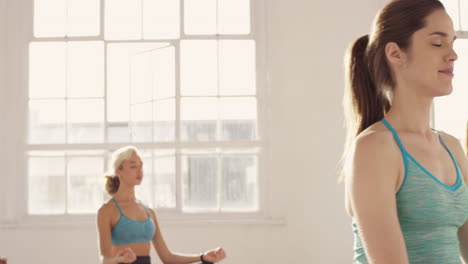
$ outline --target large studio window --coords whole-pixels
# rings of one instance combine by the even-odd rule
[[[103,172],[107,169],[110,152],[124,145],[135,145],[140,149],[144,163],[145,178],[136,195],[149,206],[180,212],[255,212],[259,210],[259,158],[261,151],[257,74],[257,39],[252,25],[256,21],[250,0],[34,0],[34,31],[29,47],[29,120],[27,152],[28,176],[28,214],[38,215],[94,213],[108,197],[104,190]]]

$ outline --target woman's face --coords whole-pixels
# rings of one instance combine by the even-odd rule
[[[455,39],[455,35],[452,22],[449,16],[444,10],[440,9],[433,12],[426,19],[426,26],[413,34],[410,47],[404,55],[405,59],[404,64],[400,69],[400,76],[406,87],[411,87],[410,89],[415,92],[417,96],[434,97],[447,95],[451,93],[452,89],[453,68],[457,55],[453,49],[453,43]]]
[[[121,182],[130,185],[137,185],[141,184],[143,177],[143,164],[139,156],[135,153],[133,153],[130,159],[124,161],[121,166],[116,172],[119,177]]]

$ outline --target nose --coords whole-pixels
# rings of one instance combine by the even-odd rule
[[[457,54],[453,48],[452,47],[450,53],[447,58],[450,62],[453,62],[457,60],[458,59],[458,55]]]

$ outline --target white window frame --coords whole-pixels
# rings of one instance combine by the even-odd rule
[[[35,39],[33,32],[33,6],[34,0],[3,0],[0,4],[5,3],[8,14],[5,18],[7,27],[0,29],[0,33],[5,33],[9,45],[3,48],[8,66],[5,70],[5,95],[0,106],[0,112],[5,114],[5,128],[0,133],[0,145],[4,151],[0,152],[0,157],[6,163],[4,175],[14,175],[14,177],[5,177],[4,184],[0,185],[1,200],[0,205],[0,227],[33,226],[54,226],[95,225],[95,214],[87,215],[32,216],[27,214],[28,192],[27,151],[39,149],[33,145],[29,145],[27,132],[28,124],[28,63],[29,42],[38,41],[64,40],[64,38],[47,38]],[[158,209],[158,213],[163,222],[176,225],[181,224],[206,224],[206,222],[224,224],[284,224],[284,218],[272,216],[269,200],[268,168],[267,164],[270,160],[268,144],[269,138],[265,132],[268,128],[268,69],[266,19],[266,11],[267,5],[265,0],[251,0],[251,34],[243,36],[220,36],[219,39],[229,38],[238,39],[250,38],[256,40],[256,67],[257,109],[258,113],[257,126],[258,139],[256,145],[248,144],[248,146],[257,147],[261,149],[258,155],[258,189],[259,211],[252,213],[205,213],[189,214],[172,210]],[[239,147],[239,145],[231,142],[213,142],[205,143],[191,142],[183,143],[183,147]],[[103,40],[104,26],[104,0],[101,0],[101,31],[99,37],[68,37],[66,41],[81,40]],[[61,150],[69,148],[71,144],[55,144],[51,145],[41,145],[40,150],[45,147],[49,150]],[[132,144],[141,148],[150,147],[167,146],[167,143],[153,143],[149,144]],[[119,147],[124,144],[99,144],[97,149]],[[72,147],[77,150],[96,146],[93,144],[85,145],[77,144]],[[204,39],[203,36],[190,36],[190,39]],[[176,85],[179,86],[179,74],[177,71],[176,80]],[[183,0],[179,0],[181,13],[183,9]],[[107,41],[107,43],[129,42],[133,41]],[[181,40],[187,38],[181,29]],[[177,44],[176,41],[157,40]],[[176,64],[178,64],[178,54],[176,54]],[[183,16],[180,24],[183,28]]]

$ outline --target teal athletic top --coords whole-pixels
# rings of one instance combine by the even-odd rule
[[[452,187],[441,182],[428,171],[406,151],[396,132],[386,120],[380,121],[391,131],[402,153],[405,170],[404,179],[402,185],[396,194],[398,216],[404,238],[410,264],[461,264],[459,242],[457,233],[459,229],[468,219],[468,190],[459,167],[454,157],[439,133],[439,139],[451,157],[457,172],[457,181]],[[354,263],[368,263],[362,242],[354,217],[352,227],[354,235]]]
[[[111,233],[112,237],[112,245],[115,246],[128,244],[135,243],[146,242],[150,242],[154,236],[155,230],[155,226],[152,218],[149,212],[145,206],[145,208],[148,218],[147,220],[143,221],[139,221],[133,220],[125,216],[115,198],[111,198],[120,212],[120,217],[116,225],[112,229]]]

